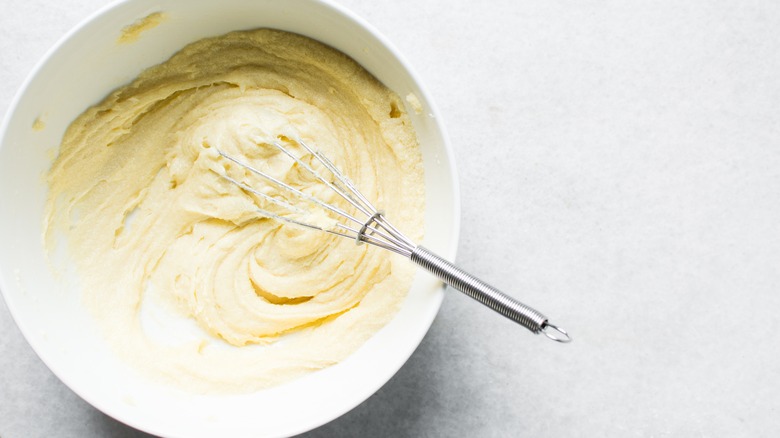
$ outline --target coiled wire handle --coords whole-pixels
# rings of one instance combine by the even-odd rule
[[[549,338],[555,341],[565,343],[571,342],[571,338],[565,330],[549,323],[547,317],[536,310],[516,300],[421,246],[417,246],[409,257],[413,262],[427,270],[446,283],[504,316],[520,324],[535,334],[543,333]]]

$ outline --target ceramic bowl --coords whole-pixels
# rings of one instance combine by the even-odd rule
[[[226,395],[195,394],[148,381],[114,356],[81,302],[77,278],[70,274],[54,275],[47,261],[42,243],[42,218],[47,189],[42,177],[51,164],[65,130],[75,117],[118,87],[129,82],[144,69],[162,62],[190,42],[236,30],[270,27],[295,32],[314,38],[346,53],[402,97],[414,92],[423,107],[422,114],[408,108],[422,148],[427,189],[424,245],[447,258],[454,259],[459,227],[458,187],[451,150],[433,102],[399,52],[372,27],[352,13],[330,2],[311,0],[129,0],[110,5],[89,17],[60,40],[40,61],[17,94],[0,130],[0,289],[15,320],[28,342],[49,368],[78,395],[103,412],[135,428],[160,436],[287,436],[304,432],[337,418],[371,396],[399,370],[422,340],[440,307],[443,292],[441,282],[419,271],[407,298],[395,318],[345,361],[283,385],[248,394]],[[163,12],[167,17],[160,25],[142,32],[138,40],[130,44],[117,44],[117,38],[125,27],[155,12]]]

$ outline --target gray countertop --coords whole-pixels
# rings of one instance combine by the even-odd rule
[[[343,0],[343,4],[376,26],[411,62],[439,106],[454,147],[462,191],[462,229],[457,263],[541,310],[572,333],[576,342],[562,346],[533,335],[450,289],[430,332],[405,366],[379,392],[352,411],[307,436],[585,436],[780,436],[780,344],[776,339],[780,301],[780,3],[771,0],[734,2],[681,1],[371,1]],[[4,305],[0,303],[0,438],[146,436],[96,411],[53,376],[25,342]],[[101,0],[26,1],[0,5],[0,110],[4,115],[16,90],[37,61],[69,29],[105,3]]]

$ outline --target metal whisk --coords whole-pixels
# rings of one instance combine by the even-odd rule
[[[324,184],[356,209],[356,214],[350,214],[337,206],[323,201],[292,186],[255,167],[216,148],[220,156],[260,177],[278,189],[289,193],[336,215],[345,221],[322,224],[300,218],[308,213],[292,203],[267,194],[224,173],[219,175],[244,190],[278,207],[284,212],[295,215],[291,216],[258,207],[257,213],[261,216],[354,240],[358,244],[367,243],[404,256],[433,274],[446,283],[504,316],[520,324],[535,334],[544,333],[549,339],[567,344],[572,339],[565,330],[550,323],[542,313],[518,301],[410,240],[386,219],[382,211],[377,209],[333,163],[322,153],[314,150],[299,138],[285,138],[284,142],[292,142],[299,145],[333,175],[332,179],[326,178],[295,154],[278,139],[269,143],[291,159],[314,178]]]

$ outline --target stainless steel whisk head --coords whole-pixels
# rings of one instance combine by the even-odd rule
[[[279,211],[258,207],[257,214],[282,222],[328,233],[353,240],[358,244],[367,243],[404,256],[433,274],[446,283],[530,330],[535,334],[542,333],[554,341],[566,343],[572,340],[565,330],[550,323],[543,314],[505,294],[409,239],[386,219],[383,212],[375,207],[358,189],[354,184],[331,160],[299,138],[278,138],[268,143],[292,160],[309,175],[326,186],[355,209],[355,213],[351,213],[340,207],[294,187],[282,181],[268,173],[217,148],[216,150],[220,156],[259,177],[275,188],[323,209],[342,220],[319,222],[311,219],[311,213],[297,205],[259,190],[224,173],[219,174],[222,178],[277,207]],[[327,178],[283,143],[297,144],[334,177]]]

